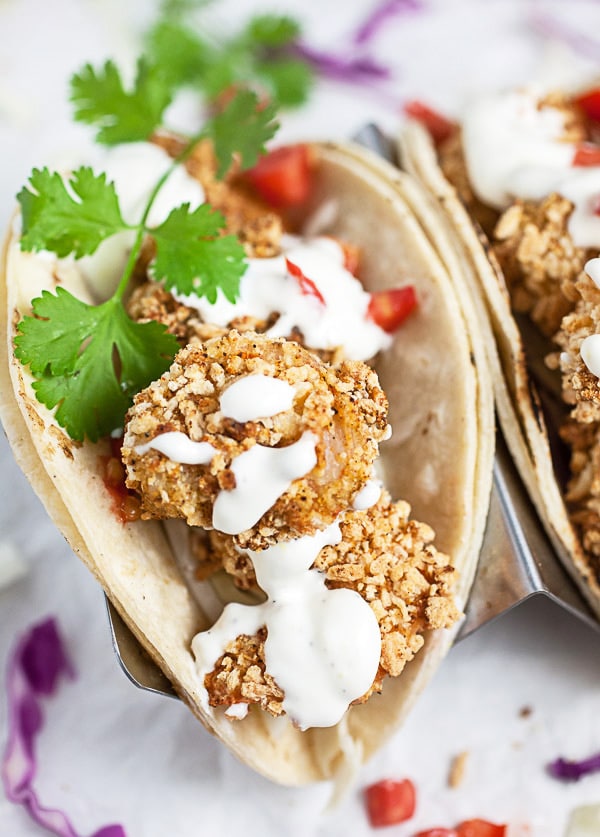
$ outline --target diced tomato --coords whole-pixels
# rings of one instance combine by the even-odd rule
[[[457,125],[446,117],[418,100],[412,100],[404,104],[404,113],[408,116],[420,122],[428,131],[436,145],[440,144],[455,132]]]
[[[320,303],[324,305],[326,304],[325,299],[314,282],[304,274],[300,267],[288,259],[286,257],[286,266],[289,274],[296,279],[303,295],[315,297]]]
[[[573,156],[572,165],[576,167],[585,167],[600,166],[600,146],[590,143],[580,143]]]
[[[573,102],[581,108],[589,119],[596,121],[600,121],[600,88],[592,88],[574,97]]]
[[[386,332],[393,333],[416,307],[417,303],[416,293],[414,287],[410,285],[405,287],[372,293],[368,308],[368,316]]]
[[[505,837],[506,833],[506,825],[497,825],[481,819],[471,819],[460,823],[456,829],[457,837]]]
[[[309,197],[311,186],[312,162],[309,148],[305,145],[300,144],[277,149],[261,157],[256,165],[246,172],[246,177],[261,198],[272,207],[279,208],[289,208],[303,203]]]
[[[388,780],[382,780],[366,788],[365,793],[367,812],[370,824],[374,827],[382,827],[406,821],[413,816],[416,805],[416,793],[414,785],[408,778],[400,781]]]
[[[415,837],[457,837],[457,833],[454,829],[450,829],[438,827],[422,831],[415,835]]]

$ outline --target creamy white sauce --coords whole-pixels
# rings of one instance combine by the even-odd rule
[[[600,378],[600,334],[592,334],[583,340],[580,349],[580,355],[582,360],[590,372]],[[600,258],[594,258],[587,261],[585,265],[584,269],[587,274],[592,280],[596,286],[600,288]]]
[[[248,703],[239,703],[230,705],[225,711],[225,715],[240,720],[246,717],[248,713],[249,707]]]
[[[599,289],[600,287],[600,258],[592,258],[585,263],[584,269],[586,273],[592,280]]]
[[[341,539],[340,525],[334,524],[315,535],[281,543],[262,552],[246,551],[253,561],[258,583],[268,596],[266,603],[253,606],[228,604],[219,619],[211,629],[193,637],[192,648],[200,681],[209,673],[229,642],[243,634],[252,635],[265,625],[268,633],[265,648],[266,669],[285,693],[283,708],[300,728],[333,726],[340,720],[351,702],[366,692],[376,676],[381,652],[381,639],[377,621],[369,605],[357,592],[345,589],[327,590],[323,574],[310,568],[323,546],[338,544]]]
[[[581,345],[580,352],[583,362],[591,373],[600,378],[600,334],[594,334],[585,338]]]
[[[477,196],[485,203],[501,210],[507,207],[514,198],[537,201],[555,192],[573,202],[575,207],[567,225],[575,245],[582,247],[600,246],[600,219],[594,212],[600,192],[600,167],[574,167],[572,163],[577,145],[561,140],[564,133],[564,117],[560,110],[550,107],[537,108],[541,92],[531,89],[523,89],[484,97],[467,109],[463,122],[463,144],[470,181]]]
[[[295,327],[301,330],[308,348],[327,350],[342,346],[349,359],[367,360],[391,344],[393,338],[366,316],[371,295],[365,291],[361,283],[344,266],[343,252],[338,243],[328,237],[318,237],[311,240],[285,235],[282,242],[282,254],[274,258],[250,259],[248,268],[241,280],[239,300],[233,304],[218,291],[217,301],[211,305],[206,299],[191,295],[175,295],[179,301],[198,310],[204,320],[224,326],[239,316],[250,316],[265,320],[275,312],[279,313],[278,321],[266,332],[269,337],[288,337]],[[286,257],[297,266],[315,285],[324,299],[325,305],[315,295],[303,293],[297,280],[287,272]]]
[[[218,495],[213,506],[213,528],[227,534],[238,534],[254,526],[284,492],[288,490],[295,479],[303,477],[313,469],[317,461],[315,449],[316,437],[307,430],[296,443],[280,448],[273,448],[256,444],[248,450],[239,455],[232,461],[231,468],[235,476],[236,486],[231,490],[222,490]]]
[[[161,433],[148,443],[138,445],[134,448],[138,455],[143,455],[152,449],[162,453],[174,462],[183,464],[196,465],[209,463],[217,451],[210,443],[193,441],[184,433],[177,431]]]
[[[282,379],[260,374],[252,374],[238,379],[223,392],[220,398],[220,409],[224,416],[239,422],[245,422],[273,416],[291,408],[294,402],[295,388],[287,382]]]
[[[365,510],[375,505],[380,498],[383,486],[380,480],[374,479],[370,479],[356,494],[353,499],[352,506],[353,510]]]
[[[97,159],[90,161],[94,170],[106,173],[108,182],[114,182],[123,218],[129,224],[139,223],[148,200],[157,182],[174,162],[166,151],[151,143],[140,142],[117,145],[107,150],[98,150]],[[104,241],[93,255],[82,258],[78,262],[85,277],[96,295],[101,298],[111,295],[120,277],[136,234],[126,231],[117,234]],[[205,194],[199,182],[188,174],[184,166],[179,165],[174,168],[155,199],[146,223],[151,228],[160,225],[174,208],[186,202],[193,209],[205,202]]]

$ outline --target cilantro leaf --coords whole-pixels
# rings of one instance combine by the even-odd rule
[[[95,175],[90,167],[81,167],[74,172],[67,181],[70,191],[59,173],[51,173],[47,168],[33,170],[29,182],[17,196],[22,212],[23,235],[21,241],[22,249],[32,251],[48,249],[62,258],[72,253],[78,258],[93,253],[104,239],[118,232],[128,228],[122,218],[114,184],[107,182],[105,174]]]
[[[136,78],[132,92],[125,91],[119,71],[113,61],[106,61],[103,67],[97,71],[89,64],[71,78],[71,100],[75,106],[75,120],[97,127],[96,141],[109,145],[146,140],[160,124],[164,112],[172,98],[172,89],[161,68],[141,58],[138,62]]]
[[[33,316],[24,318],[19,324],[15,343],[15,354],[22,363],[28,364],[38,380],[33,384],[38,399],[50,409],[57,407],[56,418],[74,440],[82,440],[87,436],[92,442],[122,426],[124,415],[134,394],[164,372],[178,348],[177,341],[158,322],[136,323],[129,319],[120,301],[114,298],[99,306],[91,306],[77,299],[64,289],[58,287],[56,295],[46,292],[33,302]]]
[[[299,22],[288,16],[271,14],[261,14],[252,18],[247,26],[245,34],[248,41],[253,44],[273,48],[281,47],[287,45],[298,38],[301,33]]]
[[[174,89],[197,82],[208,72],[216,60],[215,51],[189,28],[177,22],[161,19],[150,31],[147,37],[147,55],[152,64],[161,68],[166,82]]]
[[[257,63],[256,68],[257,75],[262,78],[271,91],[273,96],[281,106],[290,107],[296,107],[304,103],[307,99],[314,82],[315,75],[313,70],[309,64],[299,59],[293,58],[274,58]]]
[[[266,152],[265,143],[273,137],[279,126],[275,119],[276,105],[272,103],[259,109],[257,94],[248,90],[240,90],[220,113],[216,114],[205,128],[205,134],[213,140],[216,155],[219,162],[217,177],[221,178],[225,175],[234,159],[239,159],[242,168],[249,168],[255,165],[260,154]]]
[[[223,216],[205,204],[190,212],[188,203],[173,210],[161,225],[151,230],[156,243],[156,257],[151,271],[158,282],[164,280],[166,289],[176,289],[179,293],[206,296],[210,304],[216,301],[218,287],[231,302],[235,302],[239,292],[239,282],[246,269],[243,247],[234,236],[219,236],[224,224]]]

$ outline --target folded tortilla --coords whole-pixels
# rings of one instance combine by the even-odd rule
[[[405,716],[449,648],[457,628],[429,633],[421,650],[398,678],[387,678],[382,694],[351,708],[337,727],[300,731],[285,717],[275,719],[255,707],[243,721],[231,722],[220,712],[205,712],[190,645],[194,635],[211,624],[184,581],[160,521],[119,522],[111,508],[111,498],[104,485],[102,455],[108,454],[108,443],[74,443],[33,395],[31,374],[14,357],[11,346],[17,323],[44,289],[54,290],[56,283],[45,260],[21,251],[15,229],[7,235],[1,262],[3,327],[1,418],[19,464],[72,547],[97,578],[126,624],[173,684],[176,691],[197,717],[245,763],[276,782],[293,785],[346,776],[383,744]],[[420,303],[395,335],[393,345],[374,364],[389,400],[393,436],[383,447],[381,458],[386,484],[393,497],[409,500],[414,517],[434,527],[437,548],[449,554],[460,575],[455,598],[463,608],[474,576],[489,503],[494,441],[492,387],[481,333],[464,287],[451,275],[429,239],[438,220],[416,212],[414,205],[427,204],[428,197],[415,183],[355,147],[315,143],[315,184],[305,216],[322,218],[320,229],[361,247],[361,278],[370,292],[403,283],[415,285]],[[63,285],[85,299],[85,288],[75,262],[65,273]]]
[[[467,211],[456,190],[443,173],[432,138],[422,125],[411,121],[403,129],[399,142],[403,166],[426,187],[449,232],[450,248],[438,250],[445,256],[453,255],[462,260],[472,296],[481,310],[483,327],[487,332],[488,364],[493,377],[499,418],[508,445],[525,486],[557,554],[595,613],[600,617],[600,582],[571,522],[563,494],[564,485],[558,473],[565,464],[559,462],[552,440],[564,415],[565,405],[557,398],[554,410],[544,407],[531,370],[532,362],[541,367],[549,347],[530,324],[513,316],[506,282],[488,239],[477,222]]]

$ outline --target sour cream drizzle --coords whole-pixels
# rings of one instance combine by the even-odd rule
[[[561,140],[564,133],[564,116],[559,109],[550,107],[538,108],[541,92],[530,89],[522,89],[484,97],[469,107],[463,121],[463,145],[470,180],[477,195],[482,201],[498,209],[505,209],[513,199],[540,200],[555,192],[571,201],[575,208],[569,220],[569,231],[576,245],[582,247],[600,246],[600,218],[594,212],[600,189],[600,166],[575,168],[572,164],[577,145]]]
[[[231,490],[224,490],[219,493],[213,505],[213,524],[214,528],[227,534],[238,534],[252,527],[291,485],[293,481],[309,473],[317,463],[315,448],[316,436],[306,430],[297,442],[281,448],[273,448],[257,444],[235,458],[230,466],[235,476],[236,486]]]
[[[285,380],[260,374],[253,374],[238,379],[223,392],[220,398],[220,408],[223,415],[239,422],[245,422],[272,416],[290,409],[293,404],[296,389]]]
[[[201,683],[229,643],[242,634],[254,635],[264,625],[268,632],[265,648],[266,667],[285,694],[283,705],[285,711],[300,728],[333,726],[341,719],[349,704],[368,690],[376,676],[381,652],[381,639],[377,621],[369,605],[357,592],[345,589],[328,590],[322,573],[309,569],[323,546],[339,544],[341,537],[340,526],[336,523],[315,535],[281,543],[262,552],[246,551],[253,561],[258,583],[269,598],[263,604],[251,606],[232,603],[227,605],[222,615],[211,629],[197,635],[191,643]]]
[[[594,334],[585,338],[582,342],[580,349],[580,354],[583,361],[590,372],[600,378],[600,334]],[[600,258],[594,258],[587,262],[584,269],[587,274],[598,288],[600,288]]]
[[[149,450],[154,449],[163,454],[176,463],[193,465],[208,464],[217,452],[213,446],[206,442],[196,442],[192,440],[184,433],[177,431],[161,433],[149,442],[135,447],[136,453],[141,456],[146,454]]]
[[[177,299],[186,305],[197,309],[206,321],[226,326],[235,318],[246,315],[265,320],[275,312],[279,314],[278,321],[266,332],[270,337],[289,336],[295,327],[301,330],[306,346],[316,349],[333,349],[341,345],[349,359],[367,360],[391,344],[392,338],[367,316],[370,297],[361,284],[344,266],[344,255],[338,243],[327,237],[308,239],[287,235],[283,237],[281,255],[273,258],[249,259],[249,266],[241,280],[239,300],[232,304],[218,291],[217,301],[213,304],[197,296],[176,295]],[[299,268],[315,285],[324,299],[325,305],[313,295],[303,293],[297,280],[290,276],[286,264],[286,258]]]

